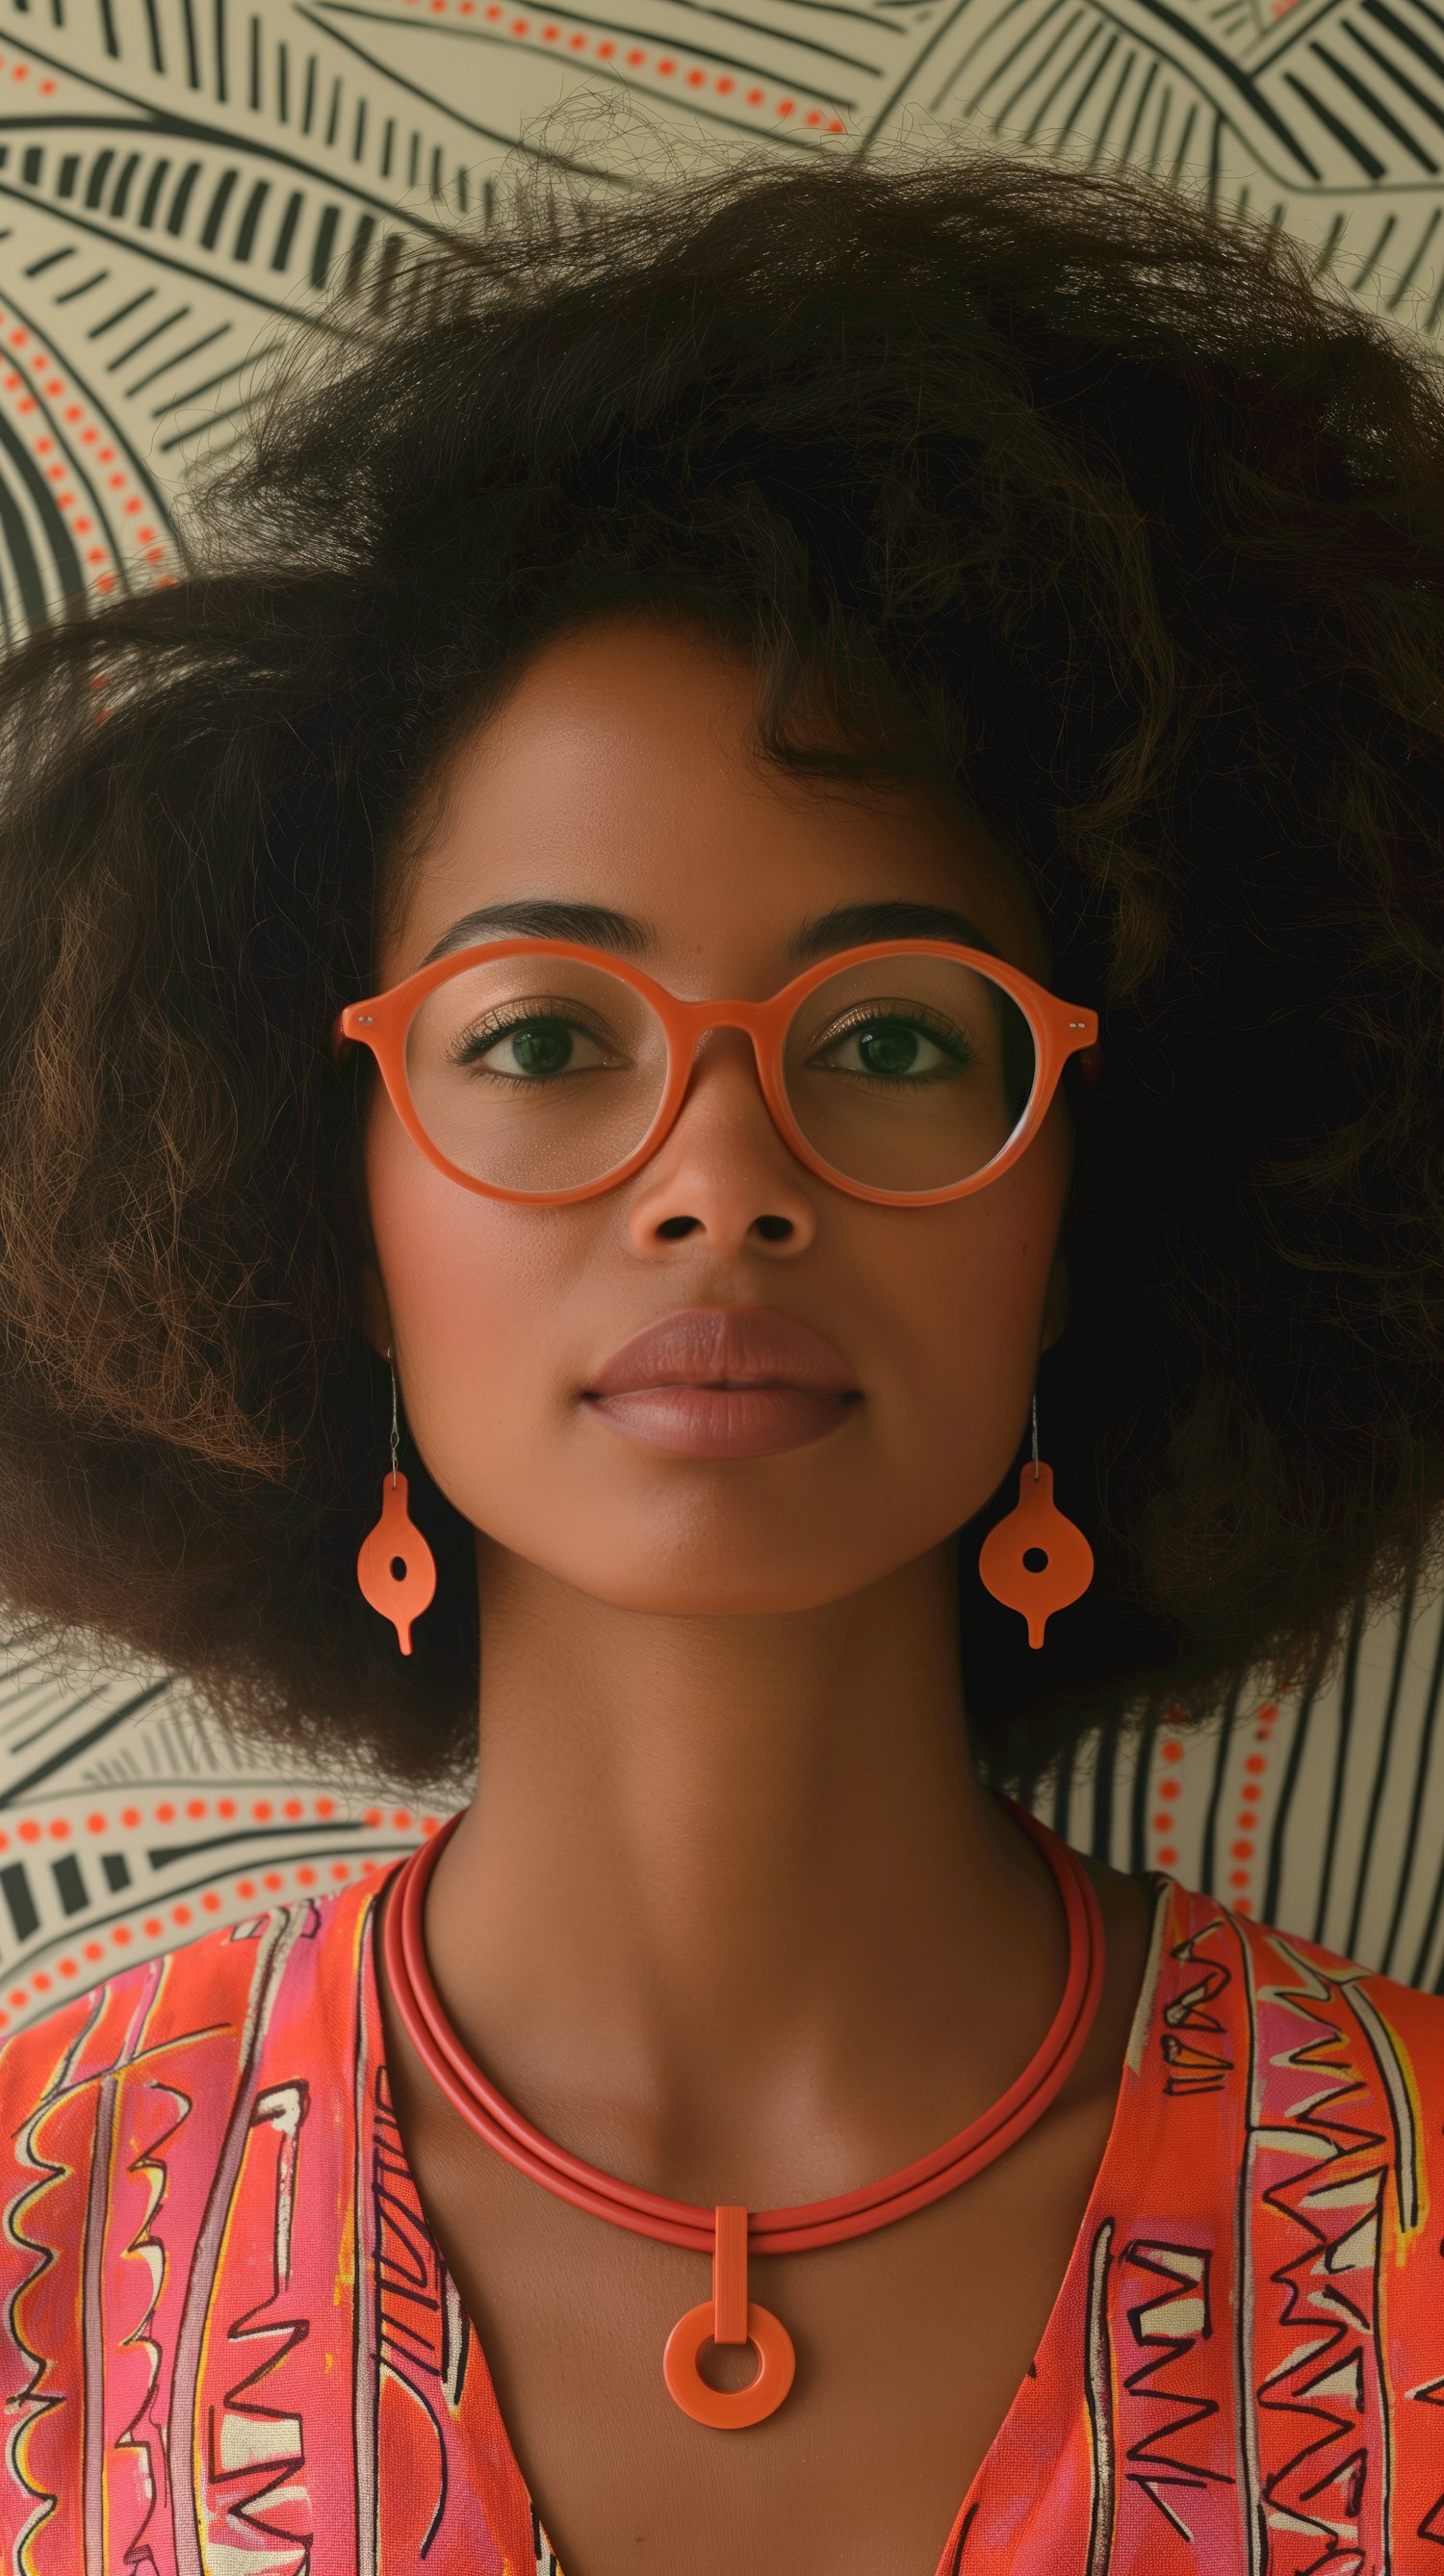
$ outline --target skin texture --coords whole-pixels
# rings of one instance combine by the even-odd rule
[[[1061,1912],[1042,1863],[978,1783],[967,1751],[949,1541],[1014,1465],[1042,1351],[1067,1324],[1067,1274],[1056,1249],[1072,1161],[1063,1099],[1010,1173],[964,1201],[904,1211],[854,1199],[801,1166],[771,1124],[742,1031],[704,1040],[682,1115],[656,1156],[616,1189],[563,1209],[520,1208],[460,1190],[413,1149],[377,1085],[364,1137],[370,1252],[357,1279],[363,1328],[394,1357],[405,1415],[432,1475],[476,1529],[483,1634],[479,1791],[432,1880],[425,1939],[439,1994],[465,2044],[523,2112],[586,2160],[682,2200],[769,2206],[819,2199],[904,2164],[983,2111],[1027,2062],[1055,2010],[1066,1964]],[[581,2214],[511,2170],[450,2112],[385,2007],[398,2114],[425,2207],[482,2338],[513,2444],[568,2576],[635,2570],[931,2576],[964,2490],[1018,2388],[1060,2282],[1108,2131],[1147,1940],[1143,1887],[1099,1871],[1110,1957],[1104,2008],[1070,2084],[1031,2134],[973,2184],[903,2223],[819,2255],[753,2261],[752,2294],[784,2315],[799,2352],[796,2385],[776,2417],[731,2437],[690,2424],[663,2389],[660,2352],[674,2318],[709,2291],[701,2261]],[[378,990],[402,978],[471,905],[526,893],[608,902],[656,927],[648,971],[681,995],[768,995],[789,977],[784,941],[802,915],[896,894],[963,906],[1008,959],[1048,983],[1047,943],[1025,888],[975,822],[919,788],[865,797],[781,778],[750,751],[751,671],[699,634],[637,617],[594,625],[546,647],[452,759],[415,846],[375,963]],[[769,1303],[823,1331],[846,1355],[863,1396],[834,1433],[788,1453],[722,1462],[661,1453],[618,1436],[580,1400],[591,1375],[642,1323],[689,1303]],[[714,2354],[707,2375],[730,2388],[753,2375],[746,2350]]]

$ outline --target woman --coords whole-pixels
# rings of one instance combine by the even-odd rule
[[[187,578],[38,636],[4,668],[4,1588],[32,1635],[80,1626],[181,1671],[230,1723],[414,1786],[478,1776],[453,1825],[397,1873],[232,1926],[77,1997],[4,2048],[3,2531],[15,2569],[176,2571],[635,2571],[1383,2571],[1444,2536],[1444,2007],[1176,1887],[1081,1864],[1006,1799],[1105,1713],[1214,1714],[1242,1668],[1285,1690],[1326,1667],[1359,1584],[1388,1598],[1441,1520],[1440,1045],[1444,416],[1435,360],[1319,291],[1286,243],[1130,179],[966,157],[734,166],[603,209],[524,202],[498,234],[447,237],[281,383],[207,501]]]

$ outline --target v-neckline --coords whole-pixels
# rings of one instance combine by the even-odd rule
[[[1165,1873],[1151,1872],[1155,1898],[1142,1978],[1130,2023],[1108,2133],[1075,2239],[1030,2364],[975,2471],[952,2524],[934,2576],[957,2576],[962,2542],[1036,2384],[1047,2379],[1055,2345],[1068,2330],[1093,2259],[1093,2248],[1102,2216],[1116,2198],[1114,2175],[1126,2158],[1125,2133],[1151,2036],[1164,1951],[1178,1883]]]
[[[1151,2034],[1167,1929],[1178,1884],[1164,1872],[1152,1871],[1155,1897],[1143,1976],[1132,2015],[1107,2137],[1071,2251],[1030,2365],[976,2469],[952,2522],[934,2576],[957,2576],[961,2543],[983,2498],[992,2473],[1072,2311],[1102,2213],[1113,2197],[1113,2175],[1124,2155],[1123,2134]],[[546,2564],[547,2576],[566,2576],[545,2529],[502,2414],[481,2337],[464,2304],[441,2249],[432,2239],[441,2291],[465,2322],[470,2345],[469,2368],[480,2373],[503,2461],[539,2537],[538,2571]],[[377,1958],[381,1900],[395,1873],[391,1871],[373,1898],[364,1972],[369,1991],[365,1999],[377,2031],[382,2029]],[[418,2211],[425,2210],[398,2126],[393,2148]]]

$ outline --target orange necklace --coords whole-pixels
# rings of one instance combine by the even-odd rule
[[[640,2189],[593,2167],[545,2137],[506,2101],[469,2056],[445,2016],[427,1967],[422,1930],[425,1887],[442,1847],[461,1821],[460,1813],[399,1866],[384,1910],[383,1953],[389,1988],[400,2021],[428,2072],[470,2127],[518,2169],[572,2204],[637,2233],[712,2254],[712,2296],[686,2312],[672,2329],[663,2354],[664,2382],[678,2406],[696,2421],[722,2430],[758,2423],[779,2406],[793,2381],[794,2349],[786,2328],[772,2312],[748,2298],[747,2256],[811,2250],[879,2229],[948,2194],[1001,2155],[1036,2123],[1064,2083],[1089,2036],[1102,1992],[1105,1947],[1100,1907],[1090,1878],[1077,1854],[1024,1809],[1003,1800],[1048,1863],[1068,1919],[1069,1964],[1063,1995],[1045,2038],[1026,2067],[997,2101],[943,2145],[887,2177],[818,2203],[758,2212],[726,2203],[710,2209]],[[708,2338],[720,2343],[751,2342],[760,2364],[753,2381],[737,2392],[715,2390],[697,2371],[698,2355]]]

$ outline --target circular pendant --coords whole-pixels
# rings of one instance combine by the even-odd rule
[[[738,2391],[720,2391],[707,2384],[696,2367],[701,2347],[714,2333],[715,2303],[710,2298],[684,2313],[671,2331],[664,2351],[663,2368],[667,2388],[677,2405],[695,2421],[719,2429],[739,2429],[764,2419],[782,2403],[792,2383],[795,2366],[794,2347],[786,2328],[772,2312],[755,2302],[746,2306],[746,2338],[758,2356],[759,2367],[753,2382]]]

